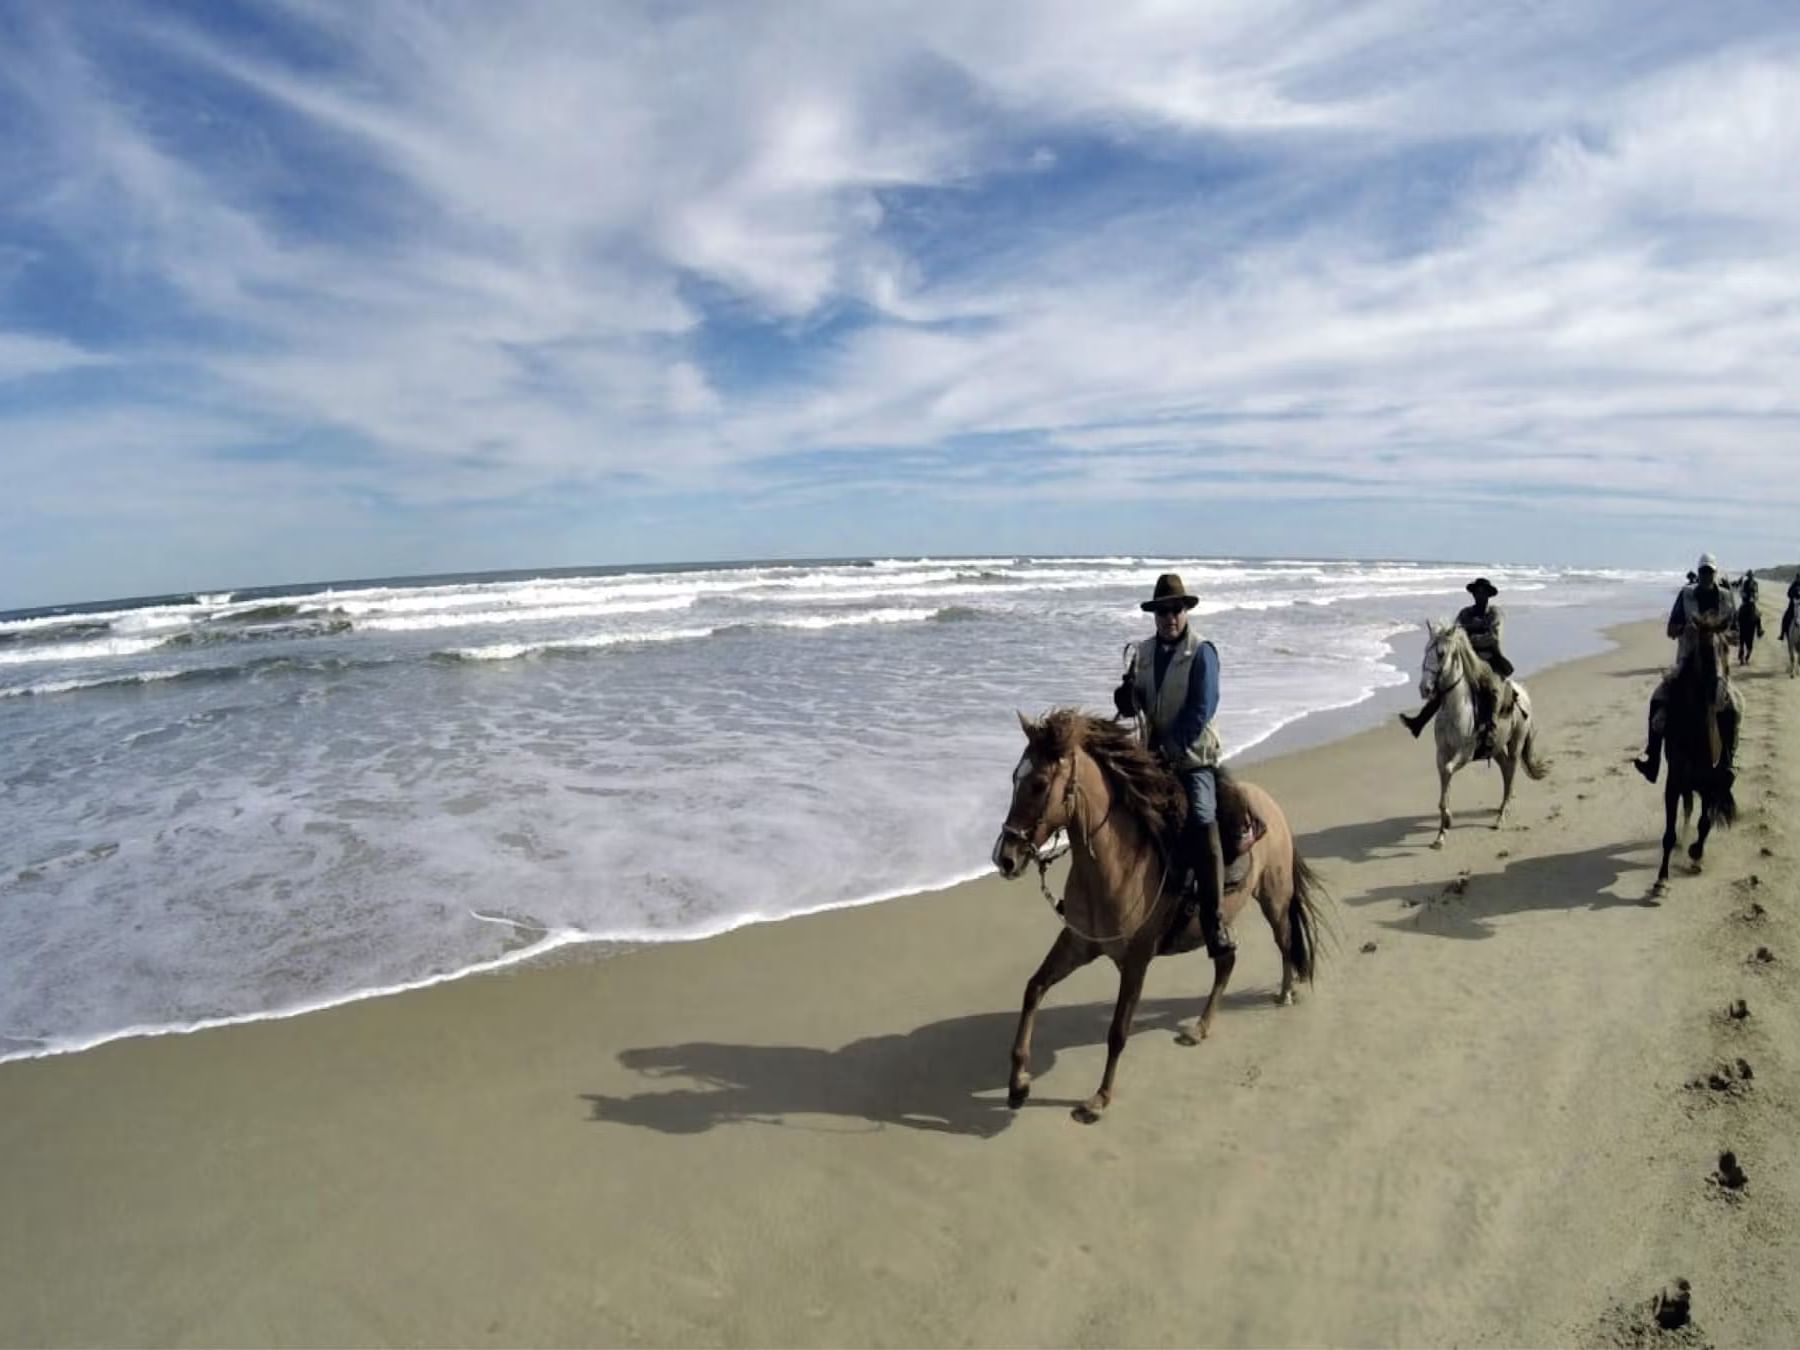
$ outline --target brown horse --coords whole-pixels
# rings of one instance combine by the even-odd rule
[[[1009,879],[1021,875],[1058,831],[1068,832],[1071,862],[1060,912],[1064,927],[1027,985],[1012,1052],[1008,1102],[1015,1110],[1029,1097],[1031,1036],[1037,1009],[1048,989],[1101,955],[1111,959],[1120,972],[1120,986],[1108,1038],[1108,1057],[1099,1090],[1073,1112],[1078,1120],[1093,1123],[1112,1101],[1115,1075],[1150,963],[1176,918],[1180,897],[1170,867],[1186,806],[1180,782],[1123,727],[1063,708],[1035,723],[1019,716],[1029,744],[1015,771],[1011,806],[992,853],[996,867]],[[1285,816],[1266,791],[1218,772],[1220,830],[1229,856],[1247,815],[1261,824],[1264,831],[1231,867],[1221,913],[1227,923],[1254,897],[1267,919],[1284,962],[1279,1004],[1292,1004],[1296,977],[1311,981],[1316,951],[1318,881],[1298,853]],[[1214,985],[1197,1025],[1181,1038],[1190,1045],[1206,1037],[1236,959],[1229,951],[1214,960]]]

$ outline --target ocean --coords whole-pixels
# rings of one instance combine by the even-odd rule
[[[1224,690],[1217,725],[1237,756],[1314,713],[1352,707],[1417,678],[1419,619],[1452,615],[1476,569],[1499,585],[1522,671],[1599,647],[1602,625],[1657,615],[1674,588],[1662,574],[1489,565],[1287,560],[982,557],[561,570],[258,588],[0,614],[0,1060],[80,1049],[116,1038],[283,1015],[514,963],[559,946],[692,940],[743,925],[916,892],[985,873],[1022,741],[1013,715],[1073,703],[1108,712],[1124,644],[1151,631],[1138,606],[1160,571],[1177,570],[1201,599],[1193,618],[1221,649]]]

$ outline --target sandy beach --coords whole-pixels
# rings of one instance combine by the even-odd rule
[[[10,1345],[1606,1345],[1656,1342],[1645,1301],[1678,1276],[1692,1281],[1695,1326],[1668,1344],[1800,1345],[1799,997],[1793,885],[1800,840],[1784,809],[1800,796],[1800,685],[1779,668],[1773,617],[1745,690],[1738,828],[1716,838],[1701,876],[1679,869],[1665,903],[1648,908],[1661,798],[1630,771],[1650,687],[1670,648],[1654,623],[1616,630],[1617,649],[1529,680],[1553,776],[1521,786],[1509,828],[1490,831],[1499,775],[1470,770],[1453,787],[1459,825],[1443,852],[1429,852],[1437,787],[1429,747],[1390,725],[1244,768],[1278,796],[1331,892],[1336,944],[1296,1008],[1272,1005],[1280,967],[1261,920],[1239,926],[1242,960],[1212,1041],[1188,1049],[1171,1032],[1197,1011],[1211,968],[1198,956],[1156,962],[1109,1116],[1084,1128],[1068,1112],[1098,1081],[1115,976],[1096,965],[1054,991],[1038,1026],[1035,1097],[1017,1114],[1005,1108],[1006,1055],[1022,985],[1056,932],[1035,882],[988,879],[929,895],[603,958],[574,958],[281,1021],[131,1042],[0,1068],[0,1342]],[[1750,1179],[1735,1193],[1708,1180],[1728,1148]]]

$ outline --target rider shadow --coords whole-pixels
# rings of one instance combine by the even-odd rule
[[[1312,862],[1326,861],[1357,862],[1376,856],[1393,856],[1401,852],[1412,853],[1419,843],[1415,836],[1435,830],[1438,818],[1434,814],[1394,816],[1378,821],[1355,822],[1311,832],[1297,838],[1296,844],[1301,856]],[[1479,811],[1464,813],[1471,816],[1480,815]]]
[[[1017,1115],[1005,1105],[1007,1055],[1018,1019],[1016,1010],[949,1018],[905,1033],[867,1037],[836,1048],[698,1042],[622,1051],[619,1063],[651,1080],[685,1080],[684,1086],[626,1096],[583,1093],[592,1121],[642,1127],[676,1135],[699,1134],[719,1126],[751,1124],[830,1129],[789,1117],[822,1116],[864,1121],[873,1129],[891,1126],[988,1139],[1005,1131]],[[1040,1008],[1033,1038],[1033,1075],[1041,1082],[1064,1050],[1105,1044],[1113,1006],[1109,1001]],[[1203,1000],[1198,997],[1144,998],[1134,1021],[1134,1039],[1147,1033],[1174,1032],[1178,1023],[1197,1014]],[[1272,1007],[1265,989],[1226,995],[1224,1008]],[[1068,1109],[1081,1099],[1032,1098],[1025,1109],[1053,1106]]]
[[[1345,898],[1345,903],[1360,906],[1398,899],[1413,908],[1405,917],[1379,921],[1391,930],[1465,940],[1487,939],[1497,934],[1490,921],[1500,916],[1538,911],[1596,910],[1623,906],[1640,907],[1646,903],[1641,894],[1617,893],[1624,882],[1653,874],[1641,844],[1612,843],[1581,851],[1509,861],[1499,872],[1475,873],[1448,883],[1393,885]]]

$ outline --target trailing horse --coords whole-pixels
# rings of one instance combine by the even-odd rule
[[[1440,849],[1453,822],[1447,804],[1451,778],[1475,758],[1478,746],[1474,689],[1483,682],[1489,685],[1496,703],[1492,757],[1500,768],[1503,786],[1502,799],[1492,828],[1501,829],[1512,797],[1515,772],[1521,765],[1534,782],[1548,776],[1548,765],[1537,758],[1531,703],[1523,684],[1495,676],[1475,652],[1463,630],[1454,624],[1444,626],[1428,620],[1425,625],[1429,635],[1422,664],[1419,693],[1426,700],[1444,696],[1434,720],[1436,759],[1440,781],[1439,830],[1430,847]]]
[[[1764,634],[1759,609],[1754,601],[1747,599],[1740,603],[1737,612],[1737,662],[1740,667],[1749,666],[1756,640]]]
[[[1008,1103],[1016,1110],[1029,1096],[1031,1037],[1037,1009],[1049,988],[1104,954],[1119,968],[1120,980],[1101,1085],[1073,1114],[1093,1123],[1111,1102],[1117,1068],[1148,970],[1181,913],[1181,881],[1172,868],[1186,807],[1181,784],[1127,729],[1071,709],[1060,709],[1036,723],[1020,717],[1028,745],[1015,771],[1011,805],[991,856],[1002,876],[1016,879],[1032,862],[1045,866],[1042,850],[1060,830],[1068,834],[1071,860],[1065,891],[1057,910],[1064,926],[1027,986],[1012,1051]],[[1261,908],[1284,960],[1278,1004],[1292,1004],[1296,979],[1312,980],[1316,952],[1319,882],[1298,853],[1287,820],[1272,797],[1255,785],[1239,782],[1217,770],[1220,824],[1229,862],[1221,918],[1228,923],[1253,897]],[[1235,963],[1234,951],[1214,958],[1214,984],[1197,1025],[1183,1036],[1190,1043],[1206,1037]]]
[[[1729,732],[1721,723],[1714,693],[1719,673],[1719,643],[1705,636],[1671,682],[1664,713],[1666,775],[1664,781],[1665,817],[1661,865],[1653,891],[1657,896],[1667,892],[1671,855],[1678,841],[1676,815],[1678,802],[1685,816],[1691,814],[1695,797],[1699,798],[1700,810],[1696,838],[1687,852],[1697,871],[1703,859],[1706,841],[1714,825],[1729,826],[1735,819],[1736,807],[1732,791],[1733,777],[1724,753]]]

